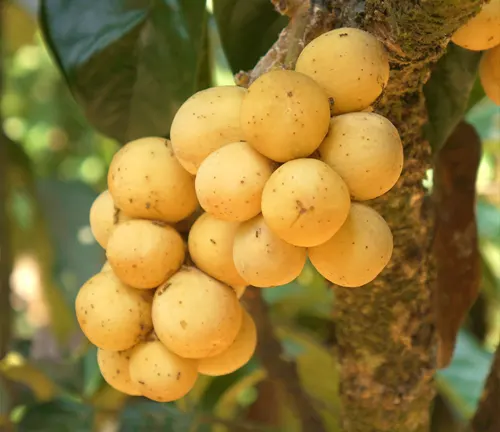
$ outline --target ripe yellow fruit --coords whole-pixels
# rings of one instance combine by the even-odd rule
[[[347,217],[350,206],[350,198],[348,189],[342,178],[325,163],[315,159],[297,159],[286,163],[276,170],[266,184],[262,198],[262,213],[265,221],[272,231],[288,243],[297,246],[307,247],[314,246],[325,242],[339,229]]]
[[[106,254],[108,261],[117,277],[126,284],[135,288],[148,289],[157,287],[178,270],[184,261],[185,249],[182,238],[175,229],[163,223],[149,220],[132,220],[119,225],[110,237]]]
[[[122,351],[111,351],[98,349],[97,358],[99,368],[104,379],[110,386],[123,393],[135,396],[141,395],[141,393],[136,385],[131,382],[129,370],[130,359],[131,353],[133,349]]]
[[[238,286],[245,285],[245,282],[236,269],[233,259],[233,249],[234,237],[239,224],[238,222],[225,221],[217,219],[208,213],[203,213],[193,225],[189,234],[188,241],[189,253],[192,260],[199,269],[218,280],[232,286]]]
[[[451,39],[455,44],[469,50],[478,51],[490,49],[500,44],[500,0],[492,0],[483,5],[479,13],[457,30],[453,35]]]
[[[101,269],[101,273],[102,272],[112,271],[111,265],[110,265],[109,261],[106,260],[106,261],[103,265]]]
[[[170,142],[164,138],[150,137],[136,140],[127,144],[116,153],[111,163],[108,174],[108,187],[116,206],[130,216],[136,218],[159,220],[170,222],[177,222],[187,217],[196,209],[197,203],[194,185],[194,179],[188,172],[184,170],[175,157]]]
[[[306,261],[306,249],[292,245],[279,238],[269,227],[265,222],[263,216],[258,216],[241,224],[236,233],[233,249],[233,257],[237,270],[248,284],[263,288],[286,284],[292,281],[301,273]]]
[[[330,240],[323,244],[312,248],[308,250],[310,261],[320,274],[333,283],[345,287],[358,287],[366,284],[374,280],[390,261],[393,248],[393,239],[391,231],[385,220],[376,211],[365,205],[358,203],[353,203],[348,218],[342,227]]]
[[[275,161],[284,162],[289,160],[308,156],[314,152],[327,133],[330,114],[330,107],[328,99],[324,91],[309,77],[297,72],[286,70],[273,70],[262,75],[252,83],[243,101],[241,111],[241,126],[245,135],[246,141],[262,154]]]
[[[319,148],[320,159],[326,163],[341,176],[348,186],[351,196],[357,200],[367,200],[375,198],[385,193],[393,187],[401,175],[403,164],[403,147],[397,129],[388,119],[375,113],[349,113],[332,118],[329,133]]]
[[[112,197],[108,190],[105,190],[96,198],[91,207],[90,212],[90,225],[92,233],[97,242],[104,248],[106,248],[109,237],[114,229],[115,225],[119,223],[131,219],[121,211],[115,207]]]
[[[133,349],[130,361],[130,375],[132,383],[137,386],[143,395],[150,399],[160,402],[170,402],[181,398],[187,394],[195,385],[198,375],[196,361],[182,358],[171,352],[157,340],[142,342]]]
[[[235,293],[230,287],[212,278],[194,267],[183,267],[156,291],[153,302],[152,313],[155,332],[162,343],[171,351],[184,358],[201,358],[217,354],[228,348],[234,341],[240,328],[242,319],[242,311]]]
[[[195,180],[196,192],[199,201],[204,210],[219,219],[230,221],[242,221],[250,219],[260,213],[262,191],[266,182],[272,173],[273,169],[273,163],[259,153],[244,141],[227,145],[208,156],[200,166]]]
[[[368,32],[354,28],[340,28],[325,33],[310,42],[299,55],[296,65],[296,70],[313,78],[326,92],[328,96],[333,99],[333,110],[334,114],[363,110],[370,106],[381,94],[388,82],[390,69],[387,52],[382,44]]]
[[[255,351],[257,343],[257,331],[254,321],[247,311],[243,309],[243,318],[240,330],[235,340],[231,346],[218,355],[202,359],[198,362],[198,372],[205,375],[214,376],[219,376],[228,374],[237,370],[246,364],[251,358]]]
[[[171,138],[174,151],[181,165],[192,174],[196,174],[201,163],[209,154],[227,144],[243,140],[243,135],[240,125],[240,108],[246,89],[234,86],[221,86],[199,91],[184,102],[174,117],[171,128]]]
[[[500,45],[497,46],[486,51],[482,56],[479,68],[479,74],[482,86],[486,94],[496,105],[500,105]]]
[[[124,284],[110,271],[96,274],[83,285],[77,295],[75,305],[77,318],[81,329],[90,342],[103,350],[120,351],[129,349],[141,340],[152,328],[151,309],[152,293],[133,289]]]
[[[245,285],[243,285],[231,286],[231,287],[235,292],[238,299],[241,299],[245,292],[246,292],[247,286],[245,281]]]

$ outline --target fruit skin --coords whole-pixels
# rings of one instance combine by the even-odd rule
[[[344,287],[359,287],[368,283],[375,279],[388,263],[391,257],[393,248],[393,239],[391,231],[384,219],[374,210],[363,204],[353,202],[348,218],[342,227],[330,240],[323,244],[309,249],[308,252],[310,261],[320,274],[331,282]]]
[[[221,86],[206,89],[198,92],[185,101],[174,117],[171,128],[171,138],[174,151],[181,165],[192,174],[196,173],[201,163],[209,154],[227,144],[243,140],[243,133],[240,126],[240,109],[243,98],[246,93],[246,89],[234,86]]]
[[[220,219],[230,221],[242,221],[250,219],[260,213],[262,191],[267,180],[272,175],[274,163],[260,154],[248,144],[243,142],[229,144],[209,155],[200,166],[197,174],[195,183],[197,198],[205,211]]]
[[[182,238],[174,228],[162,223],[146,220],[132,220],[119,225],[110,237],[106,254],[108,261],[116,276],[124,283],[132,287],[142,289],[156,288],[178,270],[181,266],[185,257],[185,247]]]
[[[242,319],[242,311],[235,293],[230,287],[218,281],[195,268],[184,266],[157,290],[153,301],[152,314],[155,331],[160,341],[171,351],[185,358],[202,358],[217,354],[228,348],[234,341],[240,328]]]
[[[480,80],[486,94],[496,105],[500,105],[500,45],[490,49],[483,54],[480,62],[479,71]]]
[[[353,28],[341,28],[324,33],[310,42],[299,55],[296,65],[296,70],[313,78],[326,92],[329,98],[333,98],[333,113],[337,114],[363,110],[369,107],[380,95],[388,82],[390,69],[387,52],[382,44],[368,32]]]
[[[90,342],[102,349],[113,351],[121,351],[129,349],[141,340],[152,328],[151,309],[152,297],[151,293],[134,289],[123,284],[111,271],[96,274],[83,285],[77,295],[75,303],[76,315],[81,329]]]
[[[141,393],[136,385],[131,382],[129,367],[131,353],[134,348],[124,351],[110,351],[98,349],[97,356],[97,360],[99,368],[104,379],[110,386],[123,393],[134,396],[139,396]]]
[[[169,351],[160,341],[153,340],[140,343],[133,349],[130,361],[130,374],[132,383],[138,387],[143,395],[150,399],[160,402],[167,402],[179,399],[186,395],[194,386],[198,377],[196,361],[182,358]]]
[[[332,118],[329,133],[319,148],[320,159],[326,163],[341,176],[348,186],[351,196],[356,200],[369,200],[382,195],[393,187],[401,175],[403,164],[403,147],[397,129],[388,119],[375,113],[349,113]]]
[[[453,43],[466,49],[476,51],[487,50],[500,44],[500,0],[492,0],[483,5],[479,13],[462,26],[453,34],[451,39]]]
[[[241,125],[247,142],[263,155],[277,162],[285,162],[289,160],[308,156],[314,152],[328,131],[328,123],[330,116],[330,108],[328,99],[324,91],[309,77],[297,72],[286,70],[273,70],[262,75],[251,84],[243,101],[241,109]]]
[[[328,240],[341,226],[347,217],[350,206],[350,198],[348,189],[342,178],[325,163],[315,159],[297,159],[286,163],[276,170],[266,184],[262,198],[262,214],[267,224],[275,234],[287,242],[296,246],[308,247],[320,244]]]
[[[236,233],[233,249],[233,258],[238,271],[248,284],[263,288],[286,284],[292,281],[301,273],[306,261],[306,249],[292,245],[279,238],[266,224],[262,215],[258,215],[254,218],[241,224]]]
[[[170,222],[177,222],[188,217],[198,207],[194,187],[194,179],[188,172],[184,170],[175,157],[170,141],[162,138],[154,137],[148,137],[129,142],[114,155],[108,173],[108,187],[116,206],[129,216],[136,218],[159,220]]]
[[[217,376],[226,375],[235,371],[245,365],[251,358],[255,351],[257,343],[257,331],[254,321],[247,311],[243,309],[243,318],[240,330],[235,340],[231,346],[221,353],[216,356],[200,359],[198,365],[198,372],[204,375]]]
[[[208,213],[204,213],[196,221],[191,228],[188,239],[188,244],[190,257],[199,269],[216,279],[230,286],[241,286],[246,284],[244,280],[237,271],[233,259],[233,249],[234,237],[239,224],[238,222],[224,221],[216,218]]]
[[[112,271],[111,265],[110,265],[109,261],[106,260],[101,269],[101,273],[102,272]]]

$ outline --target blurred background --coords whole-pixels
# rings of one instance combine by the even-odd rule
[[[117,142],[99,133],[89,124],[48,52],[37,24],[37,1],[2,1],[3,86],[1,96],[2,156],[0,160],[2,214],[0,218],[1,256],[0,345],[5,355],[0,362],[0,430],[43,431],[199,431],[267,430],[257,426],[263,422],[277,423],[285,430],[293,431],[296,425],[284,395],[274,394],[266,383],[266,373],[255,358],[240,371],[221,378],[201,377],[193,392],[177,403],[159,404],[138,398],[128,399],[105,384],[98,370],[95,351],[83,338],[75,319],[73,304],[78,288],[103,265],[104,253],[91,234],[88,217],[90,204],[106,186],[106,173],[113,154],[120,147]],[[482,260],[482,278],[481,293],[461,331],[452,364],[437,375],[439,394],[434,409],[433,430],[445,432],[466,421],[474,411],[500,335],[500,111],[484,97],[468,111],[466,120],[475,127],[481,137],[483,152],[477,184],[477,212]],[[271,318],[286,356],[296,360],[301,383],[308,394],[322,404],[321,413],[330,431],[338,430],[335,419],[338,405],[335,351],[330,334],[333,296],[321,278],[307,267],[296,282],[263,293],[271,311]],[[209,24],[211,51],[212,84],[234,83],[221,48],[215,23],[211,17]],[[432,176],[430,172],[425,186],[432,188]]]

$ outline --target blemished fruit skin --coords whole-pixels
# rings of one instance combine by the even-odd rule
[[[116,276],[126,284],[132,287],[142,289],[148,289],[157,287],[177,271],[181,266],[185,257],[185,248],[183,240],[179,233],[173,228],[163,223],[147,220],[133,220],[121,224],[115,229],[109,240],[106,254],[108,261]]]
[[[248,284],[263,288],[272,287],[288,283],[295,279],[301,272],[306,262],[306,249],[289,244],[277,236],[266,223],[262,215],[258,215],[254,218],[241,224],[237,231],[233,247],[233,257],[237,271]]]
[[[360,201],[372,199],[382,195],[391,189],[397,182],[401,174],[403,166],[403,148],[397,129],[388,119],[375,113],[360,113],[343,114],[332,118],[329,133],[318,150],[321,160],[326,163],[343,178],[353,198]]]
[[[295,70],[311,77],[323,88],[328,96],[333,99],[333,113],[337,114],[363,110],[370,106],[381,94],[388,82],[390,69],[387,52],[382,44],[368,32],[354,28],[341,28],[324,33],[310,42],[299,55]]]
[[[236,270],[233,259],[233,249],[234,237],[239,224],[238,222],[224,221],[216,218],[208,213],[204,213],[196,221],[189,232],[188,243],[190,257],[198,268],[207,274],[224,283],[231,286],[244,286],[246,283]]]
[[[350,197],[348,189],[341,177],[324,162],[314,159],[297,159],[285,163],[274,172],[266,184],[262,198],[262,214],[267,224],[275,234],[292,245],[306,247],[316,246],[328,240],[341,226],[347,217],[350,206]]]
[[[110,351],[98,349],[97,356],[97,360],[100,371],[104,379],[110,386],[123,393],[134,396],[139,396],[141,393],[136,385],[131,380],[129,370],[130,358],[132,349],[124,351]]]
[[[181,398],[187,394],[195,385],[198,375],[196,361],[182,358],[171,352],[159,341],[152,340],[148,340],[137,345],[132,351],[129,370],[132,383],[137,386],[142,394],[148,398],[160,402],[170,402]]]
[[[324,244],[309,249],[308,253],[311,263],[321,275],[331,282],[340,286],[353,288],[362,286],[374,280],[388,264],[392,255],[393,245],[393,239],[391,231],[384,219],[373,209],[363,204],[353,203],[347,220],[337,233]]]
[[[226,375],[235,371],[244,366],[251,358],[255,351],[257,343],[257,331],[254,321],[247,311],[243,310],[243,318],[241,328],[235,340],[231,346],[221,353],[216,356],[200,359],[198,365],[198,372],[204,375],[217,376]]]
[[[152,293],[131,288],[122,283],[111,271],[96,274],[83,285],[77,295],[75,305],[77,318],[81,329],[90,342],[103,350],[120,351],[127,350],[136,344],[148,333],[152,330],[151,308],[152,300]]]
[[[474,51],[488,50],[500,44],[500,0],[492,0],[483,5],[479,13],[462,26],[453,34],[451,39],[453,43],[466,49]]]
[[[177,222],[188,217],[197,208],[197,202],[193,176],[183,169],[175,157],[169,140],[156,137],[140,138],[128,143],[117,152],[113,158],[108,173],[108,187],[116,206],[129,216],[135,218],[159,220],[167,222]]]
[[[207,212],[219,219],[230,221],[244,221],[250,219],[260,213],[262,192],[266,182],[273,172],[274,165],[270,160],[263,156],[244,141],[227,145],[209,155],[200,166],[197,173],[195,184],[197,197],[202,208]]]
[[[288,70],[273,70],[262,75],[251,84],[243,101],[241,109],[241,125],[246,141],[262,154],[270,159],[279,162],[285,162],[289,160],[308,156],[314,152],[327,133],[330,114],[330,106],[327,96],[320,86],[309,77],[300,73]]]
[[[176,113],[171,126],[171,138],[174,151],[181,165],[192,174],[196,174],[201,163],[209,154],[227,144],[243,140],[243,133],[240,126],[240,109],[243,98],[246,93],[246,89],[235,86],[220,86],[199,91],[186,100]]]
[[[164,284],[157,289],[153,302],[152,313],[155,332],[161,342],[171,351],[184,358],[202,358],[218,354],[228,348],[234,341],[239,331],[242,320],[242,311],[237,297],[233,289],[193,267],[184,266]]]
[[[500,45],[497,46],[486,51],[482,56],[479,68],[479,74],[482,86],[486,94],[495,104],[500,106]]]

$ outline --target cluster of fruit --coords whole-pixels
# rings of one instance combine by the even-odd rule
[[[500,105],[500,0],[490,0],[488,3],[484,4],[479,13],[471,19],[454,33],[451,40],[457,45],[472,51],[483,51],[479,68],[479,75],[482,86],[486,94],[496,105]]]
[[[238,301],[247,286],[268,287],[285,284],[298,277],[308,259],[325,278],[341,286],[357,287],[372,281],[390,261],[393,244],[391,231],[382,216],[361,201],[373,199],[391,190],[400,176],[403,164],[403,149],[397,130],[387,118],[371,112],[370,106],[380,96],[389,79],[389,62],[383,45],[367,32],[346,27],[323,34],[305,47],[294,70],[273,70],[260,77],[247,89],[227,85],[200,91],[188,99],[177,112],[171,127],[171,141],[151,136],[128,143],[114,155],[108,174],[108,190],[101,194],[90,209],[90,225],[97,240],[106,250],[107,264],[80,289],[76,301],[77,318],[84,334],[98,349],[98,362],[105,380],[119,391],[160,401],[179,399],[192,389],[199,373],[213,376],[231,373],[249,361],[257,344],[255,323]]]

